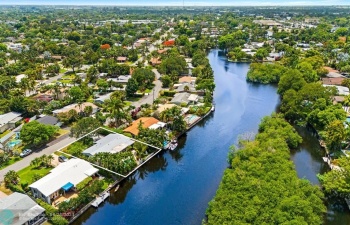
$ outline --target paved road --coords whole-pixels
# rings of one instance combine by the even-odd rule
[[[158,97],[159,93],[162,88],[162,84],[160,80],[159,81],[160,75],[160,73],[155,69],[151,70],[154,72],[156,76],[156,80],[153,82],[155,85],[152,92],[149,93],[149,95],[145,96],[138,101],[131,104],[134,105],[132,106],[138,107],[142,105],[143,104],[147,104],[145,103],[152,104],[153,102],[153,92],[154,94],[154,99],[156,99]]]
[[[7,172],[11,170],[18,171],[30,165],[30,163],[34,158],[39,157],[45,154],[49,155],[62,148],[68,145],[77,139],[67,136],[58,142],[54,141],[48,144],[50,146],[40,151],[36,152],[35,152],[14,164],[11,165],[1,170],[0,171],[0,182],[3,180],[4,176]]]

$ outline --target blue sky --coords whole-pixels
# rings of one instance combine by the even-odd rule
[[[151,5],[174,6],[182,6],[182,0],[118,0],[0,0],[0,4],[17,4],[26,5],[30,4],[39,5],[43,4],[50,5]],[[326,5],[350,5],[350,0],[267,0],[263,1],[259,0],[185,0],[185,5],[190,6],[202,6],[200,5],[209,6],[232,5],[232,6],[261,5]]]

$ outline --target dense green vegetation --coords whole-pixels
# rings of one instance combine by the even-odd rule
[[[326,142],[327,146],[330,151],[335,151],[339,150],[340,143],[346,138],[345,131],[345,125],[341,122],[346,120],[346,113],[342,108],[340,104],[333,104],[331,97],[338,93],[332,88],[322,86],[320,80],[320,74],[316,71],[321,71],[323,63],[318,57],[312,56],[305,58],[297,55],[293,58],[297,61],[295,69],[290,65],[277,63],[273,64],[252,64],[248,74],[247,79],[254,82],[267,83],[278,83],[278,92],[281,96],[282,100],[280,109],[284,116],[289,122],[303,126],[310,125],[317,130]],[[332,129],[335,127],[334,123],[337,123],[337,129]],[[288,60],[284,58],[283,60]]]
[[[21,137],[21,140],[28,146],[39,146],[44,144],[48,142],[57,132],[59,128],[56,126],[42,124],[37,121],[31,121],[23,126],[20,133]]]
[[[254,141],[249,141],[241,140],[239,149],[232,150],[230,158],[230,168],[226,169],[221,183],[214,199],[210,202],[207,211],[207,221],[203,224],[306,224],[322,224],[325,207],[322,201],[323,195],[318,186],[313,186],[306,180],[298,178],[294,166],[293,162],[289,160],[290,156],[289,149],[295,147],[301,142],[301,138],[294,129],[281,115],[274,115],[263,119],[259,128],[259,133]]]

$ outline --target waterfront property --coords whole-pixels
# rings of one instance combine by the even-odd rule
[[[145,128],[149,128],[153,125],[158,123],[161,122],[153,117],[142,117],[132,122],[131,126],[130,126],[123,130],[126,132],[128,132],[136,136],[139,132],[139,130],[138,128],[140,123],[142,123],[142,127]],[[159,127],[163,127],[165,126],[161,126]]]
[[[122,151],[133,144],[134,142],[133,140],[123,135],[119,134],[110,134],[104,137],[103,137],[97,141],[94,145],[87,149],[83,151],[83,154],[87,156],[92,156],[98,153],[104,152],[113,153],[117,153]]]
[[[28,196],[20,193],[14,192],[14,193],[6,197],[0,199],[0,224],[23,225],[28,225],[41,224],[45,219],[45,214],[44,216],[45,209],[40,206]]]
[[[22,113],[11,112],[4,114],[0,115],[0,133],[2,133],[8,129],[16,128],[15,127],[15,123],[21,120],[22,119],[21,114]]]
[[[177,93],[171,101],[171,103],[178,105],[182,105],[194,104],[198,102],[199,98],[199,96],[195,94],[185,93]]]
[[[48,175],[42,178],[29,186],[34,197],[39,198],[50,204],[56,199],[69,191],[74,191],[76,185],[88,177],[92,177],[97,174],[98,170],[89,163],[81,159],[74,158],[66,162],[59,164],[56,168],[52,169]]]

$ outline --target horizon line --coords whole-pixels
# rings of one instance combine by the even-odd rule
[[[173,5],[165,4],[167,5],[159,4],[136,4],[138,3],[132,4],[97,4],[99,3],[93,4],[71,4],[67,3],[63,4],[51,4],[29,3],[20,3],[12,4],[0,3],[0,6],[113,6],[134,7],[183,7],[182,3],[178,3]],[[293,7],[300,6],[307,7],[326,6],[330,7],[331,6],[349,6],[350,8],[350,3],[338,4],[283,4],[267,4],[261,3],[263,4],[253,4],[249,5],[239,4],[221,4],[217,5],[213,4],[195,4],[191,5],[189,4],[184,6],[191,7],[225,7],[282,7]]]

